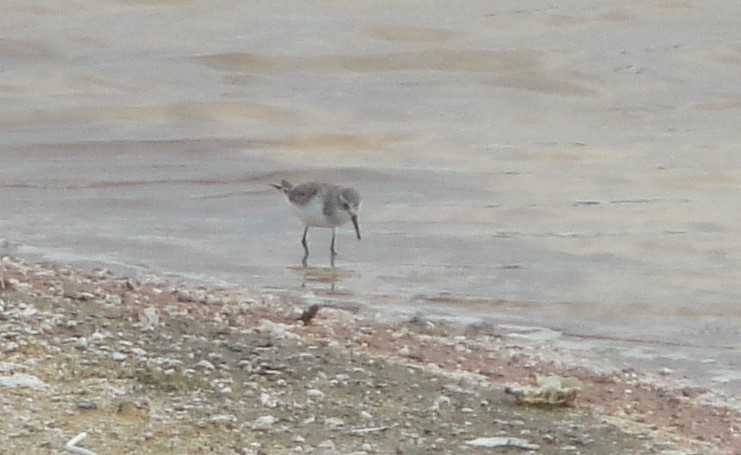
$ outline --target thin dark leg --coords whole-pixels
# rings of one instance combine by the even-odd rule
[[[303,235],[302,240],[302,244],[304,248],[305,252],[305,254],[302,259],[302,264],[305,269],[307,266],[307,262],[309,254],[309,251],[307,241],[308,226],[306,226]]]
[[[331,249],[330,247],[331,253],[331,266],[334,267],[335,263],[335,257],[338,254],[335,248],[335,246],[336,228],[333,228],[332,230]]]
[[[334,228],[332,229],[331,248],[331,252],[332,256],[336,256],[338,253],[335,248],[335,242],[336,232],[336,228]]]

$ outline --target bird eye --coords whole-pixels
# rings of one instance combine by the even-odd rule
[[[350,208],[349,204],[345,203],[344,202],[342,208],[345,210],[349,210]]]

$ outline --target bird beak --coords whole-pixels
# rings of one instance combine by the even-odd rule
[[[362,239],[361,238],[358,221],[356,215],[351,216],[351,220],[354,226],[357,236],[358,240]]]

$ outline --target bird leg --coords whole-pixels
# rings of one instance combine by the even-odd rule
[[[330,249],[331,251],[331,266],[334,267],[334,263],[335,257],[338,254],[335,248],[335,246],[336,228],[332,228],[332,236]]]
[[[302,244],[304,248],[305,252],[305,254],[302,259],[302,264],[305,269],[307,266],[307,262],[309,254],[309,251],[307,241],[308,226],[306,226],[303,235],[302,240]]]

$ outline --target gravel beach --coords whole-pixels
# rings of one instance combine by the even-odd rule
[[[485,326],[456,327],[419,318],[393,322],[345,308],[321,308],[307,325],[298,320],[307,305],[276,295],[254,295],[245,289],[214,289],[153,276],[119,277],[104,269],[86,270],[56,264],[30,263],[5,257],[0,298],[0,386],[0,447],[3,454],[49,453],[118,454],[275,454],[298,453],[329,454],[527,453],[536,454],[732,454],[741,452],[741,412],[721,403],[724,398],[671,380],[671,373],[655,378],[634,370],[596,371],[576,364],[546,343],[537,346],[517,344]],[[522,405],[506,391],[533,384],[545,377],[568,379],[579,391],[566,406]]]

